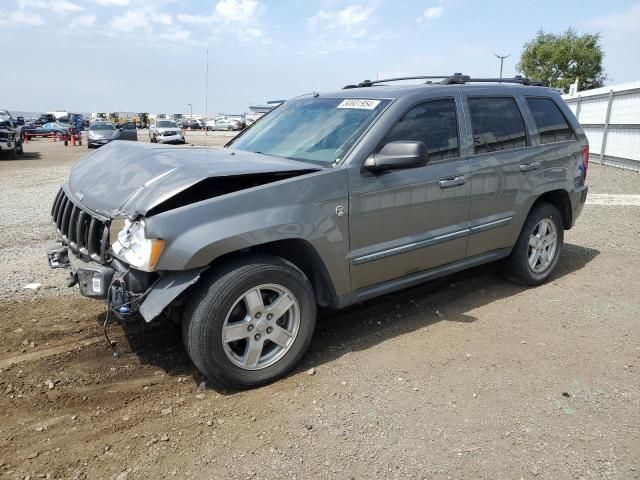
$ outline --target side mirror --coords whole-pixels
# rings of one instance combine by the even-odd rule
[[[371,171],[378,171],[421,167],[427,164],[428,158],[426,145],[420,141],[394,141],[388,143],[377,153],[370,156],[364,163],[364,167]]]

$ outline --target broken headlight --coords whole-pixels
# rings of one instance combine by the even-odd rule
[[[163,249],[164,245],[164,241],[160,239],[150,239],[146,237],[144,220],[140,220],[132,222],[127,219],[116,219],[111,222],[110,230],[111,242],[111,249],[114,255],[132,266],[138,269],[149,272],[153,271]]]

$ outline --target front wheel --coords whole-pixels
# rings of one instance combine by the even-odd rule
[[[266,384],[283,376],[297,364],[307,350],[314,330],[316,318],[316,304],[311,284],[303,272],[292,264],[278,257],[266,256],[255,256],[244,262],[231,263],[203,282],[190,298],[185,309],[183,321],[183,337],[186,348],[195,366],[209,378],[231,388],[244,389]]]
[[[511,254],[505,261],[504,270],[507,278],[521,284],[532,286],[542,284],[549,278],[558,262],[563,243],[564,227],[561,215],[557,208],[549,203],[543,202],[533,207],[526,220],[516,244]]]

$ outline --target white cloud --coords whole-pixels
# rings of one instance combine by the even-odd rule
[[[0,10],[0,26],[12,27],[21,26],[40,26],[45,23],[44,18],[40,15],[36,13],[26,12],[22,10],[12,11]]]
[[[66,15],[79,12],[84,10],[84,7],[68,0],[18,0],[18,5],[19,9],[24,10],[43,9],[57,14]]]
[[[623,13],[615,13],[593,18],[585,23],[592,27],[607,33],[626,34],[640,31],[640,2],[637,2],[627,11]]]
[[[96,16],[92,14],[86,15],[81,15],[73,19],[69,25],[70,29],[73,29],[83,27],[90,27],[94,25],[96,20]]]
[[[95,3],[102,6],[128,6],[130,2],[129,0],[94,0]]]
[[[335,31],[346,32],[351,38],[359,38],[367,35],[367,29],[373,13],[373,8],[356,5],[352,5],[337,11],[331,11],[321,10],[308,20],[308,25],[313,29],[319,31],[331,30]]]
[[[110,28],[119,32],[132,32],[138,29],[148,27],[149,23],[148,12],[144,9],[138,9],[136,10],[126,10],[123,14],[113,17],[109,24]]]
[[[432,20],[441,17],[444,12],[444,7],[440,6],[436,7],[429,7],[424,10],[421,16],[417,18],[417,22]]]
[[[158,37],[169,41],[174,43],[188,41],[191,37],[191,32],[188,30],[179,27],[177,28],[173,28],[168,31],[159,34]]]
[[[215,13],[220,16],[220,17],[224,23],[241,23],[249,21],[256,15],[258,6],[257,0],[220,0],[215,7]]]
[[[162,24],[167,25],[171,25],[173,22],[172,18],[169,14],[163,13],[155,13],[151,15],[151,21]]]
[[[112,18],[109,24],[110,29],[117,32],[132,32],[144,29],[147,33],[151,33],[153,24],[171,25],[173,21],[170,15],[163,13],[156,13],[153,6],[148,6],[142,8],[126,10],[125,12]]]
[[[176,17],[180,22],[188,24],[205,24],[212,23],[214,20],[213,16],[197,15],[179,13]]]
[[[257,0],[218,0],[211,15],[197,15],[185,13],[180,13],[176,15],[177,20],[182,23],[196,25],[202,25],[209,24],[217,26],[214,31],[214,36],[227,33],[234,33],[241,42],[253,42],[258,41],[264,44],[272,42],[263,30],[259,16],[261,5]]]

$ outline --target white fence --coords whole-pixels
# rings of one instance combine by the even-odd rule
[[[576,116],[584,129],[589,141],[591,158],[602,163],[640,171],[640,81],[578,92],[574,96],[564,95],[564,99]]]

